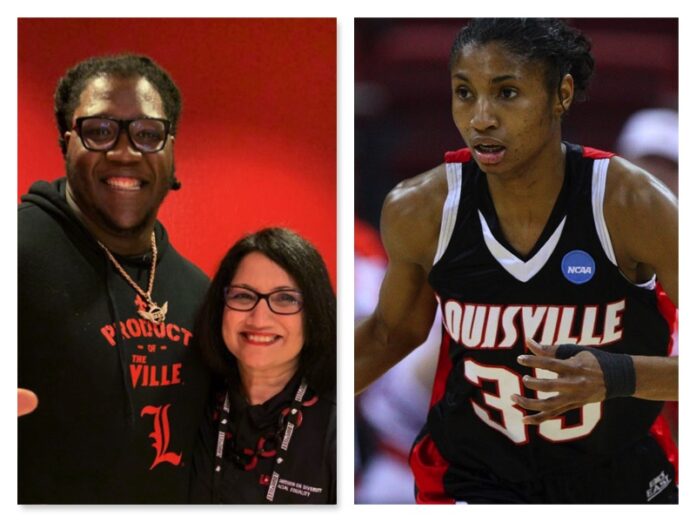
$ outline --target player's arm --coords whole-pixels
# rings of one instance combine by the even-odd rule
[[[621,158],[613,158],[612,163],[613,171],[608,179],[605,215],[619,266],[624,274],[636,282],[642,281],[654,274],[673,303],[678,307],[678,210],[676,198],[659,180]],[[634,397],[652,400],[678,400],[678,357],[656,357],[632,356],[636,375],[636,388]]]
[[[678,400],[678,358],[662,356],[631,356],[591,350],[581,350],[567,359],[559,354],[557,346],[541,346],[530,340],[527,344],[533,355],[523,355],[517,359],[522,366],[545,369],[558,373],[558,379],[541,379],[525,376],[523,385],[532,390],[558,393],[553,397],[546,399],[533,399],[517,395],[513,396],[515,403],[526,409],[540,412],[525,418],[526,423],[537,424],[585,404],[616,396],[630,395],[636,398],[665,401]],[[634,283],[644,282],[655,274],[673,303],[678,307],[678,215],[676,198],[657,179],[621,158],[613,158],[611,164],[606,188],[604,213],[618,265],[623,274]],[[606,382],[612,383],[611,389],[607,389]],[[630,388],[632,393],[623,393]]]
[[[439,229],[439,217],[430,213],[432,207],[437,205],[437,198],[431,198],[432,183],[427,179],[415,179],[400,185],[390,193],[385,202],[382,212],[381,227],[382,239],[388,255],[388,265],[380,291],[379,300],[374,312],[355,328],[355,391],[359,393],[426,340],[434,318],[436,304],[433,292],[427,281],[427,271],[432,260],[431,253],[434,236],[436,242]]]

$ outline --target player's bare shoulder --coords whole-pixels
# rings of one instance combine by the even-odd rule
[[[401,182],[387,195],[382,211],[381,228],[383,241],[390,257],[397,256],[400,260],[417,263],[429,271],[436,250],[443,207],[447,194],[446,166],[444,164],[419,175]]]
[[[620,157],[613,157],[610,161],[606,184],[604,206],[604,212],[609,225],[616,224],[620,228],[624,226],[629,226],[636,220],[652,222],[652,215],[671,208],[676,209],[677,203],[676,198],[663,183],[646,171],[626,160]]]
[[[616,156],[611,158],[609,166],[606,187],[605,203],[621,207],[625,210],[636,205],[640,206],[653,202],[657,199],[664,199],[672,201],[676,204],[676,198],[668,188],[652,174],[623,158]]]
[[[651,257],[651,251],[663,249],[673,242],[676,248],[677,222],[677,200],[670,190],[654,176],[623,158],[613,157],[610,161],[606,183],[604,203],[604,214],[617,260],[624,273],[630,276],[631,266],[637,266]]]

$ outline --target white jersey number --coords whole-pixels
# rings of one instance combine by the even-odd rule
[[[525,415],[525,410],[515,404],[510,397],[514,394],[523,395],[524,391],[521,375],[505,367],[499,366],[485,366],[470,359],[466,359],[464,366],[464,374],[469,381],[480,388],[485,406],[471,399],[472,407],[479,418],[490,427],[504,434],[516,444],[524,444],[528,442],[528,425],[523,424],[522,420]],[[539,436],[553,442],[563,442],[583,437],[591,433],[601,418],[601,402],[585,404],[580,410],[581,420],[577,425],[568,426],[563,415],[543,422],[538,426]],[[535,369],[535,377],[540,378],[556,378],[557,374],[544,369]],[[483,391],[483,380],[495,383],[497,391],[495,394]],[[543,399],[554,396],[555,392],[536,392],[538,398]],[[495,410],[499,415],[493,415],[491,409]]]

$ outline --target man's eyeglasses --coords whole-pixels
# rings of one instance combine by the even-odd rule
[[[79,136],[84,147],[90,151],[105,152],[113,149],[118,141],[122,130],[126,130],[130,141],[134,148],[143,153],[154,153],[163,149],[169,133],[170,123],[167,119],[153,118],[140,118],[129,120],[123,120],[99,116],[77,118],[74,128]]]
[[[260,293],[245,287],[232,285],[224,289],[225,304],[228,308],[238,311],[250,311],[254,309],[262,298],[266,301],[271,311],[280,315],[290,315],[298,313],[302,310],[303,302],[301,292],[294,290],[279,290],[266,294]]]

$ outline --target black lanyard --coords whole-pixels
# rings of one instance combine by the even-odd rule
[[[282,413],[284,427],[282,431],[283,436],[277,449],[269,485],[267,491],[266,500],[270,502],[274,501],[277,485],[280,478],[279,469],[286,460],[288,451],[294,432],[302,422],[302,401],[307,390],[307,381],[303,377],[287,414]],[[228,390],[225,397],[218,427],[218,434],[216,446],[213,482],[213,501],[219,504],[221,497],[221,484],[222,478],[224,445],[229,427],[230,398]]]

